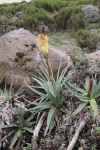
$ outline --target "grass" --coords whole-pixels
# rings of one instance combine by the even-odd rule
[[[96,29],[100,28],[100,24],[96,23],[90,23],[92,24],[88,24],[86,28],[86,29],[91,30],[92,29]]]
[[[81,60],[85,55],[85,53],[80,54],[76,52],[72,51],[73,52],[70,51],[65,52],[70,56],[74,64],[76,64],[77,61],[81,61]]]
[[[61,42],[62,41],[64,40],[69,41],[69,45],[72,46],[78,46],[77,41],[76,43],[76,39],[71,36],[70,32],[69,32],[66,30],[58,30],[60,31],[51,32],[47,34],[50,39],[53,39],[53,41],[49,43],[58,47],[60,47],[62,45]]]

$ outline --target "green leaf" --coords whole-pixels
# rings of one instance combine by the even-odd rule
[[[63,93],[61,92],[56,103],[60,104],[61,107],[62,104],[64,99],[63,98]]]
[[[62,59],[61,59],[58,70],[57,74],[57,78],[56,78],[58,81],[59,77],[60,71]]]
[[[47,87],[45,83],[47,82],[45,81],[44,83],[35,78],[32,79],[35,80],[41,87],[41,89],[42,87],[45,91]]]
[[[34,121],[27,123],[27,126],[37,123]]]
[[[61,87],[65,87],[64,86],[67,82],[68,84],[72,76],[72,74],[75,72],[70,72],[72,73],[68,73],[70,74],[65,77],[64,78],[62,82]]]
[[[89,82],[90,77],[88,76],[87,78],[86,76],[85,83],[84,87],[86,92],[88,92]]]
[[[49,80],[47,84],[48,84],[48,89],[50,93],[52,96],[53,97],[55,98],[56,96],[54,92],[54,89],[51,82]]]
[[[73,90],[69,88],[67,89],[80,100],[84,102],[88,102],[87,103],[89,102],[89,98],[88,97],[83,95],[84,94],[78,93],[77,93]]]
[[[98,107],[96,102],[95,99],[91,99],[90,102],[90,104],[92,108],[94,111],[95,116],[98,116]]]
[[[21,130],[18,130],[15,135],[11,143],[10,148],[14,147],[13,146],[16,142],[20,136],[22,132]]]
[[[68,113],[68,111],[62,106],[60,109],[60,111],[62,111],[64,113]]]
[[[84,107],[84,106],[88,104],[84,102],[81,102],[77,109],[73,112],[73,115],[75,115],[81,111]]]
[[[49,111],[47,119],[47,126],[45,132],[45,137],[50,126],[50,130],[49,130],[50,132],[52,128],[55,115],[57,113],[58,109],[55,107],[51,107],[51,109]]]
[[[93,97],[96,85],[96,81],[93,77],[92,75],[92,81],[91,94],[91,99]]]
[[[14,127],[18,127],[18,125],[14,124],[9,125],[11,126],[7,125],[0,126],[0,128],[5,128]]]
[[[100,80],[99,83],[96,85],[95,85],[93,93],[91,95],[93,96],[90,98],[94,98],[94,99],[100,96]]]
[[[4,137],[1,141],[1,142],[13,134],[17,129],[16,129],[12,131],[11,131],[6,135]]]
[[[32,119],[33,119],[37,112],[34,112],[33,114],[24,121],[27,126]]]
[[[86,91],[79,87],[70,83],[68,83],[73,89],[74,87],[75,92],[76,90],[84,94],[85,92],[86,94]]]
[[[26,127],[24,127],[23,130],[26,130],[31,133],[34,133],[34,130],[30,128]]]
[[[25,80],[26,85],[34,92],[39,95],[45,98],[49,98],[48,97],[45,93],[44,95],[43,93],[36,90],[26,83],[26,82]]]
[[[32,108],[28,110],[31,111],[39,109],[47,109],[51,107],[52,103],[50,102],[44,102],[40,103],[35,103],[35,105],[38,105]]]

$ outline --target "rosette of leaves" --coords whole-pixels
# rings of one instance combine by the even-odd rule
[[[12,87],[12,83],[9,90],[8,91],[5,83],[5,87],[4,90],[1,90],[0,88],[0,95],[1,103],[3,103],[11,100],[12,96],[11,93]]]
[[[50,133],[53,126],[53,124],[54,118],[58,111],[60,111],[64,113],[67,113],[66,107],[65,109],[63,105],[64,99],[64,92],[65,84],[68,83],[71,78],[72,73],[68,75],[65,78],[65,75],[67,71],[68,67],[64,68],[61,73],[60,75],[60,73],[61,61],[60,63],[57,74],[56,81],[55,79],[52,72],[53,82],[50,81],[48,70],[47,68],[41,66],[42,73],[41,73],[37,70],[40,76],[41,77],[34,76],[36,75],[30,74],[33,76],[33,80],[34,80],[40,85],[36,86],[31,86],[29,85],[25,82],[28,87],[34,92],[40,96],[37,100],[33,101],[34,102],[26,101],[30,104],[32,104],[36,106],[28,110],[32,111],[37,110],[38,112],[42,110],[47,110],[48,112],[47,120],[47,124],[45,132],[45,136],[46,135],[49,128],[49,133]]]
[[[21,109],[14,108],[13,111],[14,115],[16,116],[17,120],[16,122],[10,125],[6,125],[0,126],[0,129],[11,128],[13,129],[6,135],[5,135],[1,141],[1,142],[12,135],[13,133],[14,135],[14,136],[11,142],[10,147],[11,149],[13,147],[16,142],[21,136],[23,132],[27,131],[31,133],[35,132],[34,131],[33,129],[28,127],[29,126],[35,123],[36,122],[32,121],[33,117],[34,117],[35,113],[30,116],[26,119],[24,119],[25,107],[24,109],[20,108]]]
[[[81,88],[77,86],[70,83],[69,84],[72,88],[73,89],[69,88],[67,89],[76,97],[80,100],[82,101],[78,107],[73,113],[73,115],[77,114],[78,113],[89,103],[94,112],[94,116],[98,116],[98,106],[96,101],[97,99],[100,95],[100,80],[98,84],[97,81],[93,76],[91,80],[90,77],[86,77],[85,84],[83,84],[84,89]]]
[[[0,102],[3,103],[10,102],[8,101],[12,100],[12,96],[17,97],[20,92],[21,92],[21,88],[14,94],[13,84],[11,83],[9,90],[7,88],[6,83],[5,86],[4,90],[1,90],[0,88]]]

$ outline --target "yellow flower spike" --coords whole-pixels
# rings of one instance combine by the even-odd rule
[[[47,56],[48,52],[48,38],[45,32],[44,25],[43,27],[40,34],[38,35],[37,42],[38,45],[40,50],[44,55],[45,56]]]

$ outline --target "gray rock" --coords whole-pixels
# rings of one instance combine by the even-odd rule
[[[63,40],[62,39],[61,44],[68,45],[69,45],[69,41]]]
[[[37,68],[40,72],[40,65],[42,64],[44,65],[45,60],[38,47],[37,46],[37,37],[27,30],[24,30],[22,27],[21,29],[15,30],[8,33],[0,37],[0,80],[1,82],[5,79],[7,85],[10,85],[12,81],[15,88],[19,88],[26,84],[25,83],[24,80],[29,84],[33,83],[32,82],[31,78],[28,72],[30,72],[34,74],[34,75],[38,75],[38,73],[36,71]],[[56,47],[51,45],[49,45],[49,52],[48,57],[49,55],[49,60],[51,63],[52,68],[54,72],[54,74],[55,76],[58,69],[60,60],[62,59],[62,61],[61,70],[68,65],[69,62],[71,67],[72,66],[73,66],[72,60],[71,60],[70,56],[69,56]],[[15,60],[17,56],[16,53],[22,53],[24,54],[22,58],[18,57],[16,62]],[[32,51],[31,49],[33,42],[36,46]],[[27,90],[27,93],[31,92]],[[26,46],[27,45],[29,46]]]
[[[40,32],[36,31],[31,32],[36,36],[39,34],[39,33]]]
[[[90,67],[88,69],[89,72],[92,73],[100,73],[100,50],[97,51],[90,54],[87,54],[88,62]]]
[[[48,41],[50,44],[54,44],[54,40],[49,38],[48,37]]]
[[[88,6],[84,6],[82,9],[84,12],[86,22],[91,23],[99,22],[100,20],[99,8],[91,5],[86,5]]]
[[[96,29],[92,29],[89,31],[93,34],[96,34],[97,32],[97,30]]]
[[[100,50],[100,40],[97,44],[97,50]]]

